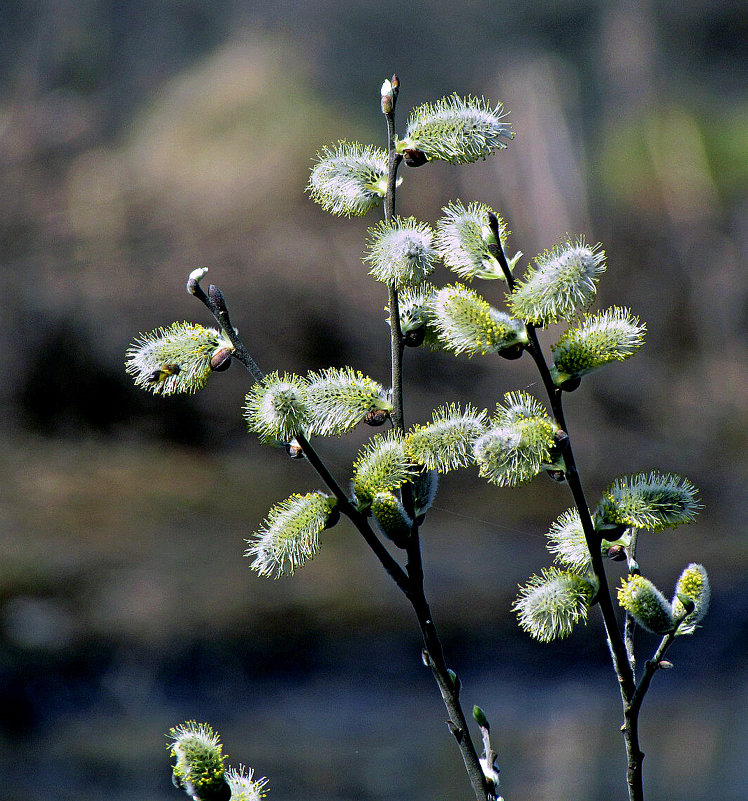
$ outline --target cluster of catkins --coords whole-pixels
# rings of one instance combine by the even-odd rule
[[[400,328],[404,345],[447,350],[460,354],[517,358],[527,350],[530,332],[556,322],[567,326],[552,347],[548,370],[555,390],[574,390],[586,374],[637,353],[644,341],[645,327],[629,309],[617,306],[589,313],[607,259],[599,244],[591,247],[583,237],[567,238],[532,260],[519,278],[513,277],[522,255],[504,256],[509,229],[504,220],[484,203],[449,202],[434,227],[415,218],[393,216],[369,228],[363,259],[373,278],[397,290]],[[524,391],[507,393],[492,412],[450,403],[435,410],[431,422],[373,435],[352,464],[350,507],[371,517],[394,544],[405,548],[414,526],[421,523],[437,491],[437,475],[475,464],[481,477],[501,487],[527,482],[544,470],[563,479],[565,466],[559,442],[566,434],[542,403]],[[298,439],[343,435],[361,423],[385,424],[392,410],[392,390],[351,367],[332,367],[302,376],[273,372],[254,385],[246,397],[243,411],[249,428],[265,443],[285,445],[292,456],[305,455]],[[578,509],[570,509],[559,517],[548,532],[549,548],[558,562],[522,587],[515,605],[521,626],[541,641],[567,635],[577,621],[584,620],[598,590]],[[513,134],[500,105],[493,107],[483,99],[453,96],[412,109],[404,138],[395,140],[394,152],[413,168],[437,159],[457,164],[473,162],[506,147]],[[653,472],[620,477],[606,491],[592,517],[606,554],[625,554],[635,530],[656,531],[692,521],[699,507],[695,486],[676,475]],[[141,387],[164,394],[200,390],[212,373],[230,365],[232,347],[224,332],[194,324],[177,323],[141,337],[128,351],[127,369]],[[319,552],[322,533],[340,517],[339,498],[317,491],[294,495],[274,506],[248,543],[254,571],[272,577],[289,574]],[[363,215],[378,206],[386,195],[392,160],[384,149],[342,141],[317,153],[307,188],[312,199],[334,215]],[[619,602],[642,626],[659,634],[692,632],[709,605],[709,582],[703,566],[691,564],[682,573],[671,602],[643,576],[629,553],[630,571],[618,593]],[[505,280],[504,309],[496,308],[465,282]],[[460,279],[439,288],[428,281],[440,262]],[[382,88],[382,106],[385,112],[396,88],[387,80]],[[401,491],[409,485],[407,509]]]

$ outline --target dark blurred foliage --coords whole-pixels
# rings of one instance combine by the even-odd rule
[[[206,719],[224,733],[232,761],[244,760],[270,776],[274,799],[467,798],[458,757],[442,726],[438,697],[418,663],[419,643],[404,604],[345,525],[331,531],[321,556],[291,580],[262,582],[248,572],[242,544],[275,500],[318,485],[310,470],[247,436],[239,412],[248,380],[236,365],[198,396],[158,399],[135,390],[123,371],[124,351],[137,334],[180,319],[212,322],[183,288],[190,269],[205,264],[228,298],[236,324],[262,368],[301,371],[348,363],[386,383],[389,372],[384,289],[369,280],[359,258],[368,220],[333,220],[302,193],[314,151],[339,138],[383,142],[378,86],[396,70],[401,79],[400,126],[409,107],[457,90],[505,102],[517,135],[507,151],[480,165],[404,170],[398,209],[434,222],[448,199],[483,200],[503,214],[514,232],[509,244],[530,258],[569,232],[602,242],[609,256],[598,305],[629,305],[648,325],[647,346],[637,358],[588,378],[567,401],[569,422],[591,500],[619,473],[657,468],[685,473],[701,488],[706,508],[696,525],[643,542],[640,562],[666,592],[687,561],[704,562],[713,578],[716,599],[704,629],[672,650],[677,669],[657,679],[643,717],[650,797],[730,801],[745,798],[744,740],[748,699],[745,489],[748,436],[748,280],[746,276],[748,144],[748,10],[744,1],[562,0],[514,3],[372,2],[7,0],[0,10],[0,252],[8,299],[0,318],[0,398],[5,422],[0,489],[0,761],[4,798],[173,798],[161,733],[185,718]],[[471,703],[480,703],[495,726],[507,800],[624,798],[616,691],[596,620],[567,642],[542,647],[520,634],[509,610],[517,584],[547,563],[543,532],[569,502],[565,489],[543,478],[517,491],[498,491],[467,474],[445,478],[423,539],[435,612]],[[408,352],[408,420],[425,420],[433,406],[452,399],[492,407],[504,391],[536,383],[531,365]],[[343,482],[366,431],[322,447]]]

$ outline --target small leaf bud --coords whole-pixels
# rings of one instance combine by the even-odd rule
[[[658,669],[663,670],[669,670],[674,668],[674,664],[669,660],[661,659],[657,664]]]
[[[290,458],[295,459],[299,459],[304,458],[304,453],[302,448],[296,437],[285,444],[286,451]]]
[[[406,347],[418,347],[424,343],[426,332],[426,328],[425,324],[422,324],[417,327],[413,328],[403,333],[403,341]]]
[[[565,482],[566,478],[565,472],[562,470],[552,469],[554,470],[546,470],[546,474],[554,481],[560,483]]]
[[[404,161],[408,167],[418,167],[422,166],[428,162],[428,156],[423,152],[415,148],[406,148],[402,153]]]
[[[394,101],[393,86],[391,80],[385,80],[382,85],[381,90],[381,109],[384,114],[388,114],[392,112],[394,107]]]
[[[487,729],[491,729],[487,718],[484,712],[481,707],[475,705],[472,711],[473,717],[476,723],[482,728]]]
[[[208,271],[208,267],[200,267],[191,272],[188,277],[187,288],[187,292],[192,295],[198,294],[199,288],[199,284]]]
[[[623,561],[626,559],[627,555],[625,546],[621,544],[611,544],[605,553],[606,556],[613,561]]]
[[[210,283],[208,290],[208,295],[214,302],[218,308],[222,310],[226,308],[225,298],[221,290],[216,286]]]
[[[384,424],[390,416],[389,411],[384,409],[376,409],[367,413],[363,419],[364,423],[372,427],[378,427]]]
[[[214,353],[210,360],[211,369],[215,372],[219,372],[227,370],[231,365],[232,360],[233,348],[229,347],[223,347]]]

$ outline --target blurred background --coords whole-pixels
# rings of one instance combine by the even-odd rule
[[[222,732],[230,758],[268,776],[274,801],[426,801],[471,798],[436,689],[423,667],[413,614],[349,525],[326,533],[322,554],[292,578],[268,582],[253,575],[242,550],[273,502],[320,486],[310,468],[246,435],[240,411],[250,378],[238,367],[214,377],[198,397],[157,399],[135,390],[123,372],[124,351],[137,334],[177,320],[213,323],[183,288],[190,269],[203,264],[228,298],[234,321],[261,368],[299,371],[347,363],[386,383],[389,375],[385,289],[368,278],[360,259],[366,228],[376,220],[330,219],[303,192],[313,153],[340,138],[384,144],[378,87],[397,71],[401,133],[409,107],[456,91],[504,102],[517,135],[506,151],[473,166],[403,169],[398,211],[434,222],[449,199],[487,202],[507,219],[513,232],[508,247],[532,257],[568,233],[603,243],[609,257],[598,305],[628,305],[648,324],[647,345],[637,358],[589,377],[567,401],[569,424],[591,504],[617,474],[655,468],[685,474],[701,489],[704,511],[694,526],[641,538],[638,561],[667,595],[687,562],[703,562],[712,577],[714,600],[704,628],[671,648],[675,669],[655,679],[641,721],[648,799],[746,799],[748,716],[748,542],[746,538],[748,142],[748,6],[738,0],[566,0],[511,3],[285,0],[5,0],[0,11],[0,254],[7,300],[0,315],[2,432],[0,455],[0,799],[179,799],[171,785],[164,732],[188,718],[209,722]],[[450,664],[462,677],[464,705],[481,704],[492,724],[507,801],[625,799],[619,701],[597,614],[568,641],[541,647],[519,631],[510,608],[517,586],[548,563],[544,533],[570,502],[567,488],[542,477],[520,490],[497,490],[467,471],[446,477],[423,533],[428,588]],[[434,405],[453,400],[492,407],[506,390],[537,387],[530,360],[465,359],[411,350],[407,355],[407,420],[426,421]],[[319,447],[342,482],[369,429]],[[640,635],[642,662],[657,643]],[[485,294],[498,304],[503,290],[490,284]]]

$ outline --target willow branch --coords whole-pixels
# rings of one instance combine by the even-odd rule
[[[197,278],[190,276],[187,285],[187,292],[199,300],[207,307],[226,336],[230,341],[234,350],[233,355],[252,375],[258,383],[266,376],[254,361],[239,337],[237,331],[232,324],[223,294],[216,286],[210,284],[208,295],[204,292]]]
[[[662,668],[661,662],[665,654],[673,643],[677,634],[678,629],[689,613],[688,609],[675,619],[675,625],[672,631],[663,637],[658,647],[652,657],[645,664],[643,674],[630,701],[631,709],[637,712],[641,706],[643,699],[649,688],[654,675]]]
[[[405,426],[404,422],[402,366],[404,345],[400,322],[398,291],[394,284],[388,284],[388,293],[391,336],[390,340],[391,358],[392,403],[393,407],[391,415],[393,426],[402,433]],[[391,223],[395,215],[397,176],[398,169],[403,157],[395,151],[395,109],[399,86],[396,74],[391,83],[392,89],[386,105],[383,101],[382,108],[387,124],[387,141],[388,165],[387,188],[383,206],[385,222]]]
[[[550,401],[553,416],[562,433],[559,443],[565,466],[564,473],[580,517],[586,541],[591,557],[592,569],[599,583],[597,598],[601,611],[615,671],[618,677],[624,703],[628,702],[635,689],[633,670],[628,658],[626,646],[619,628],[608,584],[601,548],[602,536],[595,530],[577,467],[571,440],[567,429],[563,407],[562,392],[554,383],[540,344],[535,326],[527,324],[528,345],[527,349],[536,364]],[[516,286],[500,241],[497,218],[491,214],[489,218],[497,244],[491,249],[498,260],[511,291]]]
[[[639,717],[643,700],[650,686],[655,674],[662,668],[662,658],[674,641],[679,626],[688,615],[689,611],[685,611],[676,619],[674,629],[663,637],[652,658],[645,663],[643,675],[631,696],[624,704],[624,725],[622,729],[624,736],[628,762],[627,773],[627,782],[630,801],[643,801],[644,797],[643,786],[642,765],[645,755],[640,746],[639,737]]]
[[[295,438],[307,460],[338,501],[339,511],[349,518],[372,550],[388,574],[402,591],[407,594],[410,586],[408,577],[400,565],[391,555],[372,529],[367,518],[356,508],[309,441],[300,432]],[[187,291],[203,303],[208,309],[231,342],[234,349],[234,355],[244,366],[257,382],[262,381],[265,375],[252,358],[231,322],[224,294],[216,287],[211,285],[207,294],[201,288],[197,279],[191,277],[187,286]]]
[[[634,679],[636,682],[636,657],[634,643],[634,639],[636,628],[636,622],[632,615],[628,612],[626,612],[624,623],[624,640],[626,647],[628,659],[631,666]],[[628,561],[629,573],[631,573],[635,563],[637,546],[638,533],[638,529],[631,529],[631,538],[628,550]]]
[[[484,775],[477,752],[470,736],[467,722],[459,700],[459,687],[448,670],[442,647],[424,590],[424,578],[418,525],[414,521],[406,549],[408,585],[405,594],[414,609],[423,638],[425,662],[432,671],[449,716],[449,727],[458,745],[468,777],[477,801],[491,801],[495,796]],[[403,391],[403,366],[404,342],[400,322],[398,290],[393,283],[388,286],[391,336],[390,340],[392,387],[392,405],[391,420],[394,429],[402,433],[405,429]],[[403,157],[396,152],[395,121],[395,109],[399,86],[396,74],[391,80],[392,90],[388,97],[383,97],[382,110],[386,118],[388,163],[387,191],[384,200],[384,218],[387,223],[394,221],[397,183],[397,171]],[[412,487],[406,483],[402,489],[402,500],[407,512],[414,518]]]

